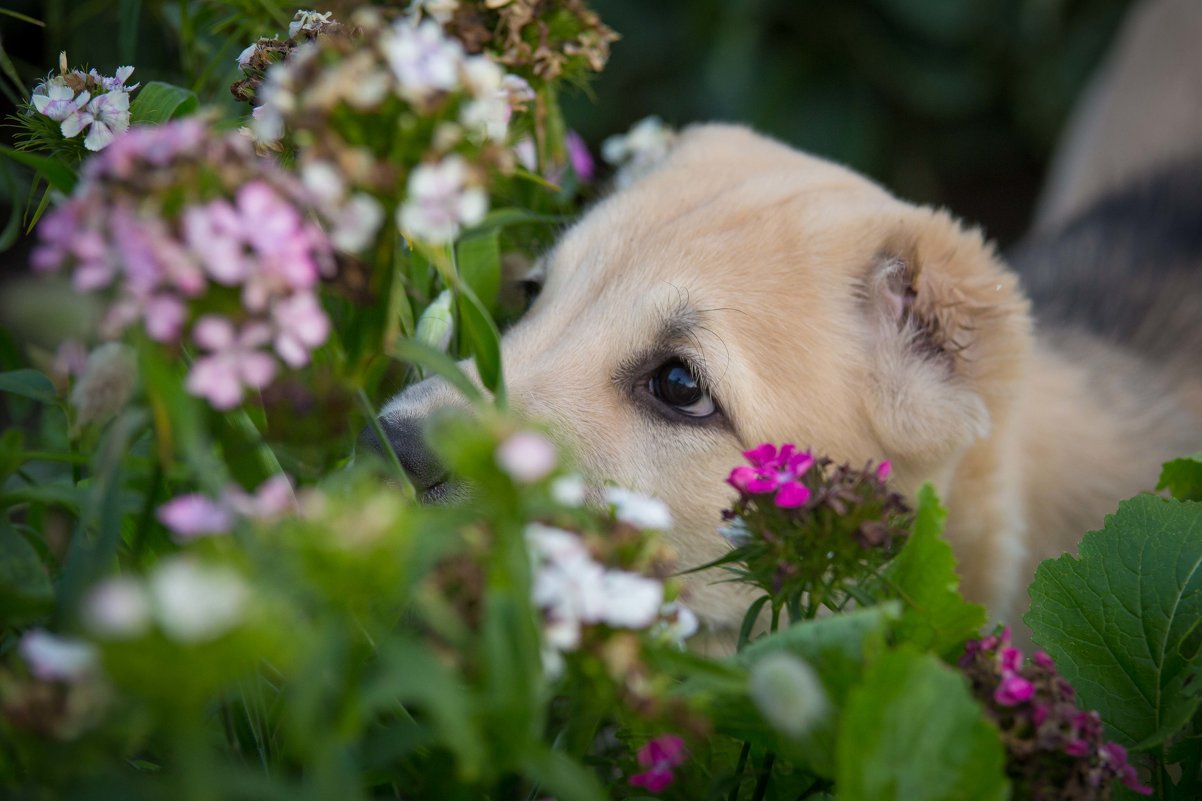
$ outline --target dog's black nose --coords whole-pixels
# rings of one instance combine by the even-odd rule
[[[448,474],[445,468],[425,443],[423,419],[419,418],[394,417],[387,415],[378,419],[380,427],[403,468],[420,496],[446,482]],[[369,449],[381,455],[385,454],[373,427],[369,426],[360,434],[359,443],[361,448]]]

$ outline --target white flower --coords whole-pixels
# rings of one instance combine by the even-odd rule
[[[450,289],[444,289],[423,312],[416,325],[416,339],[442,352],[447,352],[454,329],[452,306],[453,297]]]
[[[245,48],[239,55],[237,59],[237,62],[240,67],[244,69],[249,65],[251,59],[258,47],[258,43],[256,41]]]
[[[537,481],[550,473],[556,465],[557,455],[554,445],[544,436],[530,431],[521,431],[507,438],[497,449],[496,460],[499,466],[515,480],[526,483]]]
[[[293,65],[307,61],[317,51],[313,43],[307,43],[294,50],[289,62],[279,62],[269,67],[257,97],[261,97],[261,104],[252,110],[252,129],[255,139],[261,143],[268,144],[276,142],[283,136],[285,127],[285,116],[297,109],[297,99],[293,89],[289,63]]]
[[[63,680],[70,681],[82,678],[96,669],[98,662],[98,654],[94,645],[75,638],[57,636],[40,629],[32,629],[24,634],[18,647],[20,653],[36,677],[45,681]]]
[[[636,123],[626,134],[611,136],[602,142],[602,157],[611,164],[620,168],[614,179],[619,188],[624,188],[652,170],[665,158],[675,139],[676,134],[657,117],[651,116]]]
[[[660,622],[655,628],[655,633],[683,648],[685,640],[696,634],[699,629],[699,622],[697,616],[687,607],[677,601],[673,601],[663,605],[659,611]]]
[[[552,498],[560,505],[572,507],[578,507],[583,504],[586,496],[586,485],[582,476],[574,473],[557,478],[551,483],[550,490]]]
[[[407,197],[398,214],[399,227],[410,236],[435,244],[445,244],[453,240],[462,225],[471,225],[480,222],[487,210],[487,196],[480,187],[468,185],[468,166],[460,156],[452,155],[433,165],[418,165],[409,177]]]
[[[67,84],[62,76],[56,76],[35,87],[32,102],[36,111],[46,116],[52,120],[61,122],[85,106],[90,98],[90,94],[86,92],[80,92],[77,97],[75,93]]]
[[[603,600],[603,606],[598,615],[599,620],[615,627],[637,629],[649,627],[658,617],[663,601],[663,586],[660,581],[627,571],[611,570],[604,573],[600,594]]]
[[[464,85],[475,98],[465,104],[460,114],[460,121],[466,129],[481,136],[497,141],[505,139],[511,114],[511,84],[505,84],[505,73],[487,57],[477,56],[467,59],[463,66]]]
[[[318,30],[321,26],[332,22],[332,12],[321,13],[314,10],[298,10],[289,25],[289,38],[294,39],[303,31],[310,32]]]
[[[615,507],[614,513],[618,520],[640,529],[668,530],[672,528],[673,522],[670,510],[662,501],[640,493],[618,487],[606,487],[605,492],[605,501]]]
[[[788,652],[778,651],[767,655],[752,665],[749,678],[749,693],[758,710],[770,724],[789,736],[799,737],[812,728],[826,713],[828,706],[826,695],[820,680],[814,670],[806,661]]]
[[[84,144],[87,149],[95,152],[101,150],[109,144],[115,136],[127,130],[130,124],[129,95],[127,91],[121,88],[93,98],[85,109],[78,109],[61,122],[61,133],[68,138],[72,138],[84,130],[90,128]]]
[[[320,160],[305,162],[301,169],[301,179],[303,184],[319,203],[330,205],[339,204],[346,192],[345,183],[338,169],[331,162]]]
[[[371,196],[365,193],[356,193],[336,212],[332,215],[332,228],[330,238],[334,248],[346,253],[359,253],[371,244],[384,218],[384,211],[380,204]]]
[[[224,568],[207,567],[185,557],[173,557],[161,561],[149,578],[149,589],[154,617],[169,637],[183,643],[198,643],[214,639],[237,625],[250,595],[248,587],[238,574]]]
[[[560,562],[578,558],[589,559],[589,554],[579,535],[559,528],[537,523],[531,523],[526,526],[524,533],[533,557],[551,562]]]
[[[83,373],[72,390],[70,402],[76,413],[75,426],[76,430],[93,423],[104,423],[123,408],[131,396],[137,379],[137,368],[135,355],[130,347],[117,343],[107,343],[99,347],[89,355]]]
[[[458,87],[460,67],[464,60],[464,50],[459,42],[446,36],[438,23],[428,19],[416,26],[402,19],[382,39],[384,54],[399,83],[398,92],[403,99],[416,104],[423,104],[440,92],[450,91]]]
[[[84,623],[90,631],[98,636],[110,639],[126,639],[136,637],[145,632],[149,625],[151,612],[149,600],[144,587],[137,581],[124,577],[114,577],[101,582],[89,592],[82,611]]]

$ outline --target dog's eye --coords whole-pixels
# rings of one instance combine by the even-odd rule
[[[649,379],[648,390],[652,396],[680,413],[690,417],[703,418],[715,414],[716,406],[708,392],[704,390],[694,374],[685,363],[678,359],[673,359],[660,366]]]
[[[522,309],[528,309],[531,307],[541,291],[542,285],[540,281],[527,279],[517,281],[518,288],[522,294],[524,304]]]

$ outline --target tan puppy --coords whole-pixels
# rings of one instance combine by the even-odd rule
[[[545,287],[527,314],[503,339],[503,361],[513,407],[548,424],[577,455],[587,478],[596,483],[609,479],[667,500],[678,523],[670,538],[686,566],[714,559],[728,547],[714,529],[733,492],[723,481],[744,450],[762,441],[791,442],[851,463],[890,458],[897,486],[908,493],[931,480],[950,509],[948,534],[958,555],[966,592],[1005,619],[1016,620],[1037,561],[1072,546],[1122,498],[1155,485],[1159,462],[1202,444],[1201,410],[1173,400],[1174,388],[1124,353],[1102,350],[1090,339],[1067,356],[1038,340],[1020,283],[980,237],[942,212],[909,205],[847,169],[797,152],[739,127],[714,125],[688,129],[658,169],[602,202],[571,228],[546,260]],[[420,443],[421,422],[439,407],[460,402],[443,382],[429,380],[392,400],[380,417],[399,455],[430,498],[446,491],[445,477]],[[737,624],[746,606],[728,585],[702,575],[690,587],[690,604],[716,628]],[[1080,362],[1080,349],[1095,351],[1096,368]]]

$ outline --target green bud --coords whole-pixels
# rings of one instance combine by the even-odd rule
[[[453,298],[449,289],[442,291],[420,316],[416,328],[416,339],[442,352],[446,352],[449,346],[454,328],[454,319],[451,307]]]

